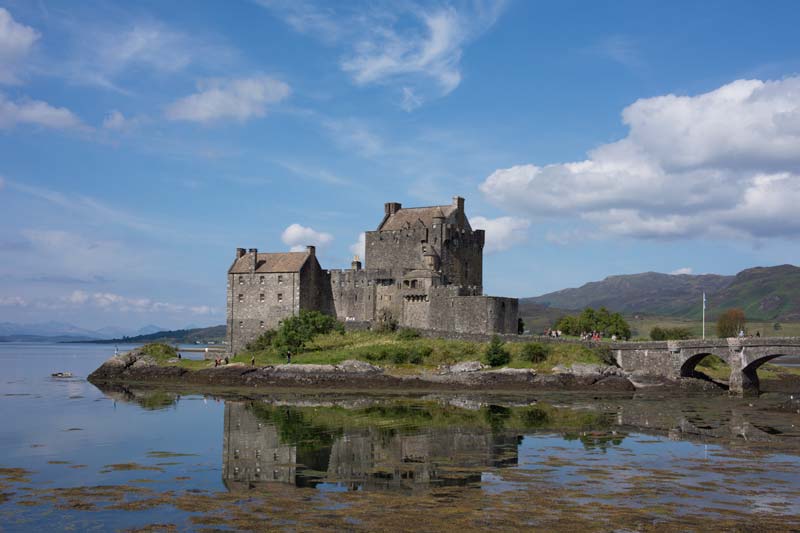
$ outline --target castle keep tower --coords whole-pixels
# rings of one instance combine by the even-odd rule
[[[312,246],[305,252],[273,253],[267,254],[237,249],[235,260],[228,273],[228,342],[233,353],[240,351],[251,340],[267,329],[275,328],[283,318],[297,314],[302,308],[335,315],[344,322],[371,322],[386,311],[402,326],[445,332],[488,334],[495,333],[517,333],[518,300],[511,298],[482,296],[484,230],[473,230],[466,215],[463,197],[454,197],[450,205],[404,208],[397,202],[385,203],[383,217],[376,230],[366,232],[364,265],[355,257],[351,269],[322,271]]]

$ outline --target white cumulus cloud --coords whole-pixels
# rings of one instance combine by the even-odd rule
[[[484,249],[486,253],[491,253],[508,250],[517,244],[524,242],[527,237],[527,231],[530,226],[530,221],[524,218],[512,217],[507,216],[491,219],[481,216],[475,216],[470,219],[471,224],[474,229],[481,229],[485,230],[485,244]]]
[[[693,269],[690,267],[683,267],[677,269],[670,272],[671,275],[689,275],[693,273]]]
[[[77,116],[71,111],[62,107],[55,107],[43,101],[24,98],[15,102],[8,99],[0,92],[0,129],[9,129],[19,124],[26,124],[55,129],[81,129],[85,127]]]
[[[355,256],[357,256],[363,261],[365,257],[365,232],[360,232],[359,236],[357,241],[349,246],[350,252]]]
[[[29,26],[16,22],[7,9],[0,7],[0,83],[7,84],[16,84],[20,81],[17,76],[17,72],[23,59],[27,56],[40,36],[38,32]]]
[[[687,238],[706,235],[743,238],[800,237],[800,221],[795,207],[800,201],[800,76],[776,81],[738,80],[712,91],[694,96],[667,95],[638,100],[623,110],[622,117],[630,132],[625,138],[590,151],[586,160],[541,166],[529,164],[495,170],[479,187],[483,194],[496,205],[531,216],[564,217],[582,221],[589,232],[640,238]]]
[[[231,79],[215,79],[204,82],[198,86],[198,92],[178,100],[167,107],[166,114],[168,119],[198,122],[208,122],[224,119],[230,119],[241,121],[264,116],[267,110],[267,105],[278,103],[289,96],[290,88],[286,83],[266,76],[255,76],[255,77]]]
[[[287,227],[283,232],[281,238],[284,244],[290,246],[290,251],[304,251],[308,245],[320,246],[324,246],[330,243],[334,239],[331,234],[317,231],[312,228],[303,226],[299,224],[295,223]]]

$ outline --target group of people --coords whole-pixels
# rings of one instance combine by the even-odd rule
[[[224,358],[219,356],[215,357],[215,367],[218,367],[224,364],[224,365],[228,365],[230,361],[228,355],[225,355]]]
[[[544,333],[544,336],[550,337],[557,338],[561,337],[562,333],[561,330],[558,330],[547,328]]]
[[[603,332],[597,331],[590,332],[583,332],[580,337],[582,341],[601,341],[603,337]],[[616,340],[616,336],[612,336],[612,340]]]

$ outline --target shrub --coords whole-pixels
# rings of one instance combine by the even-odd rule
[[[316,311],[300,311],[299,315],[290,317],[283,320],[271,343],[281,351],[286,350],[298,351],[302,348],[317,335],[337,331],[344,334],[344,326],[333,317]]]
[[[496,367],[508,364],[510,361],[510,354],[505,348],[503,342],[498,335],[494,335],[486,349],[485,355],[487,363],[492,367]]]
[[[691,338],[692,335],[689,329],[681,327],[663,328],[656,326],[650,331],[650,338],[655,341],[672,340],[683,340]]]
[[[252,341],[246,344],[245,351],[263,351],[268,349],[272,347],[274,341],[276,336],[276,331],[272,330],[267,330]]]
[[[416,339],[420,337],[420,333],[416,330],[412,328],[402,328],[397,331],[396,335],[399,340],[404,340],[404,341]]]
[[[522,345],[520,353],[521,358],[532,363],[539,363],[546,360],[550,352],[550,347],[539,343],[526,343]]]
[[[426,358],[430,356],[433,352],[433,348],[429,346],[425,345],[415,345],[411,351],[409,358],[409,362],[413,364],[422,364]]]

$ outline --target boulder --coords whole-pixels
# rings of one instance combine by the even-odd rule
[[[439,374],[452,374],[472,372],[478,372],[486,367],[479,361],[466,361],[453,364],[454,365],[443,365],[439,367]]]
[[[335,366],[342,371],[346,372],[363,374],[366,373],[370,374],[377,373],[382,373],[383,369],[379,367],[363,361],[355,360],[346,360]]]

